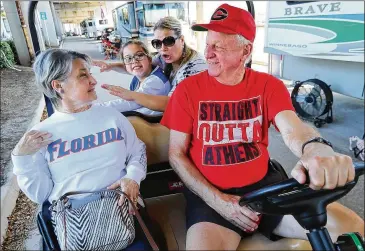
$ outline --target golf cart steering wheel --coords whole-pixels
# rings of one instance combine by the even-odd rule
[[[301,184],[293,178],[267,186],[253,192],[246,194],[240,199],[239,203],[242,207],[247,205],[257,212],[265,214],[284,215],[293,215],[294,217],[302,227],[310,232],[306,234],[312,246],[313,250],[364,250],[364,239],[357,233],[352,233],[341,235],[334,245],[325,226],[327,222],[327,213],[326,208],[328,204],[339,199],[348,193],[356,184],[360,176],[364,174],[364,163],[354,163],[355,169],[355,179],[344,186],[329,190],[312,190],[309,186],[308,177],[306,184]]]

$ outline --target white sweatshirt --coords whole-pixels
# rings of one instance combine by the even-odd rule
[[[14,166],[13,172],[17,177],[19,188],[33,201],[40,204],[47,199],[51,202],[67,192],[74,191],[96,191],[107,187],[123,177],[130,178],[139,184],[146,176],[146,169],[147,161],[146,157],[145,144],[137,138],[134,129],[128,120],[119,112],[110,108],[98,106],[92,106],[89,110],[77,113],[66,113],[56,112],[47,119],[33,127],[32,129],[51,133],[53,142],[32,155],[20,156],[11,155]]]
[[[155,95],[163,95],[167,96],[170,91],[171,87],[170,83],[165,75],[164,77],[162,70],[157,66],[151,73],[148,77],[147,77],[140,83],[135,76],[133,80],[138,82],[139,87],[134,91],[146,94]],[[142,106],[134,101],[129,101],[119,98],[117,99],[98,104],[102,106],[112,107],[120,112],[131,111],[136,111],[149,116],[155,116],[162,115],[162,112],[152,110]]]

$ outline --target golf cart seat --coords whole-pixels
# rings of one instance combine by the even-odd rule
[[[168,162],[169,129],[157,123],[150,123],[138,116],[127,117],[135,129],[137,135],[146,145],[148,161],[148,166],[147,177],[141,184],[141,193],[146,198],[147,208],[150,217],[158,223],[164,233],[167,244],[168,250],[185,250],[186,233],[185,218],[185,197],[178,191],[181,191],[182,182],[170,166]],[[245,238],[239,245],[238,250],[312,250],[308,241],[284,238],[277,241],[271,241],[259,233],[255,233],[252,237]],[[280,164],[273,159],[269,162],[286,177],[288,177]],[[171,186],[175,181],[176,190],[172,189]]]
[[[143,141],[146,145],[147,159],[148,164],[147,171],[147,177],[141,184],[140,191],[145,199],[178,193],[182,191],[183,185],[180,179],[170,166],[168,158],[169,134],[169,130],[165,127],[158,123],[161,118],[151,117],[146,116],[136,113],[132,114],[128,114],[128,118],[134,128],[139,139]]]
[[[146,199],[148,215],[157,222],[164,233],[168,250],[185,250],[186,237],[185,214],[185,199],[183,194],[176,194],[155,198]],[[277,241],[272,241],[268,239],[260,233],[255,233],[253,236],[243,239],[236,250],[312,250],[309,242],[304,240],[284,238]]]

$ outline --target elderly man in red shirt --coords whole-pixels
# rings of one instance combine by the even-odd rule
[[[180,83],[171,98],[161,123],[170,129],[169,161],[187,187],[184,193],[187,203],[186,213],[188,230],[186,248],[190,250],[236,250],[242,237],[249,235],[257,229],[270,239],[275,235],[285,237],[307,239],[304,229],[290,216],[259,215],[248,208],[239,206],[239,195],[255,190],[271,182],[273,169],[268,168],[269,157],[268,148],[268,129],[272,123],[280,132],[287,146],[300,160],[290,174],[301,183],[305,183],[307,171],[310,178],[310,187],[314,189],[332,189],[354,179],[354,167],[350,157],[334,152],[329,142],[321,138],[318,132],[305,124],[298,118],[293,108],[288,91],[282,81],[270,75],[244,67],[251,55],[256,31],[255,21],[249,12],[223,3],[213,14],[209,24],[197,24],[191,28],[196,31],[207,31],[205,55],[208,65],[208,70],[186,79]],[[364,221],[350,210],[337,203],[328,206],[328,222],[327,227],[332,237],[342,234],[335,230],[336,225],[342,224],[342,231],[357,231],[364,235]],[[355,218],[348,217],[344,223],[339,221],[330,210],[342,210]]]

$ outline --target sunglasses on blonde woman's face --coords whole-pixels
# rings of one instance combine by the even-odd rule
[[[171,47],[175,44],[176,40],[180,37],[167,36],[162,40],[157,39],[153,39],[151,42],[152,46],[156,49],[161,49],[163,43],[164,46]]]
[[[132,56],[126,56],[123,58],[124,64],[131,64],[133,61],[138,62],[143,60],[147,55],[143,52],[138,52]]]

